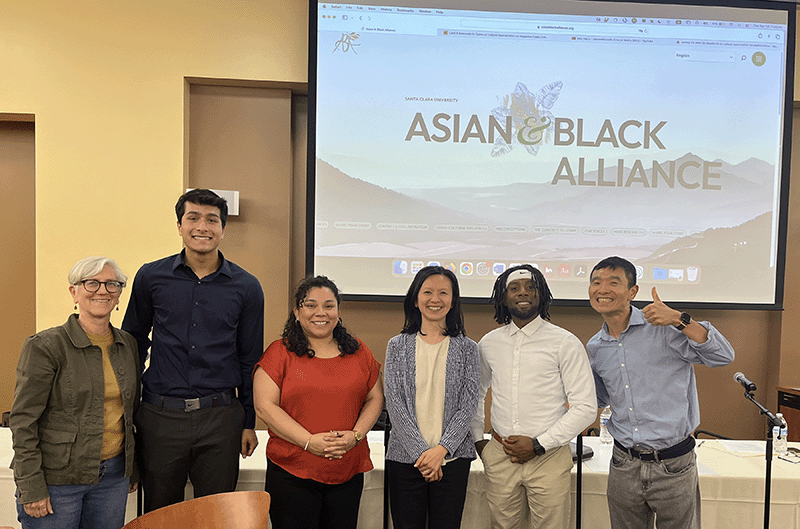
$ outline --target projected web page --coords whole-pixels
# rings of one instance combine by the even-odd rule
[[[759,10],[742,10],[625,4],[629,12],[620,16],[621,7],[597,4],[592,14],[497,13],[347,4],[318,5],[314,271],[332,276],[348,294],[402,295],[419,268],[435,263],[455,270],[464,296],[488,297],[495,277],[516,263],[532,263],[544,272],[557,299],[585,299],[590,267],[607,255],[622,255],[636,263],[644,293],[655,284],[664,299],[718,303],[773,303],[775,290],[786,61],[786,14]],[[695,15],[669,18],[651,13]]]

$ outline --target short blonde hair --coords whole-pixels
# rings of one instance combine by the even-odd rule
[[[84,258],[73,266],[68,275],[69,285],[78,285],[82,281],[90,278],[101,272],[106,265],[111,266],[115,273],[118,281],[125,285],[127,281],[127,276],[121,270],[114,260],[105,257],[97,256]]]

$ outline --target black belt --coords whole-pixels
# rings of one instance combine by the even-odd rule
[[[195,411],[204,408],[230,405],[234,398],[233,390],[228,390],[203,397],[187,399],[157,395],[143,390],[142,401],[160,408],[182,409],[187,412]]]
[[[667,448],[659,450],[637,450],[633,448],[627,448],[614,439],[614,445],[627,453],[632,457],[640,459],[643,461],[659,461],[679,457],[689,453],[695,446],[695,439],[690,436],[677,444]]]

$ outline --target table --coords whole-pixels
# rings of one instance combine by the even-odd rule
[[[698,442],[697,452],[702,504],[702,525],[704,529],[719,528],[757,529],[763,526],[764,470],[764,441],[731,441],[703,440]],[[594,450],[595,456],[583,463],[582,526],[587,529],[610,529],[605,495],[611,446],[601,445],[597,437],[586,437],[583,442]],[[794,464],[777,458],[773,461],[770,522],[773,529],[800,529],[800,463]],[[369,439],[375,469],[366,474],[359,519],[359,529],[378,529],[382,527],[383,515],[383,455],[382,434],[371,431]],[[486,483],[481,462],[477,460],[472,465],[462,527],[466,529],[482,529],[490,527],[486,503]],[[14,484],[12,474],[8,468],[12,455],[10,429],[0,427],[0,524],[19,528],[14,505]],[[238,490],[263,490],[267,431],[257,431],[260,443],[255,455],[242,461],[238,486]],[[136,516],[135,494],[129,497],[127,521]],[[576,473],[573,469],[572,519],[570,527],[574,527],[575,487]],[[790,443],[790,446],[800,447],[800,443]]]

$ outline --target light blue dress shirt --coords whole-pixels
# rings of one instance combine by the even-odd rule
[[[698,322],[709,331],[708,340],[701,344],[691,340],[673,326],[653,326],[647,322],[641,310],[633,306],[628,328],[616,339],[610,335],[606,324],[586,345],[594,376],[599,407],[612,406],[612,416],[608,423],[608,430],[616,441],[629,448],[660,450],[674,445],[693,433],[700,423],[699,405],[693,364],[703,364],[710,367],[725,366],[734,360],[734,351],[728,341],[708,322]]]

